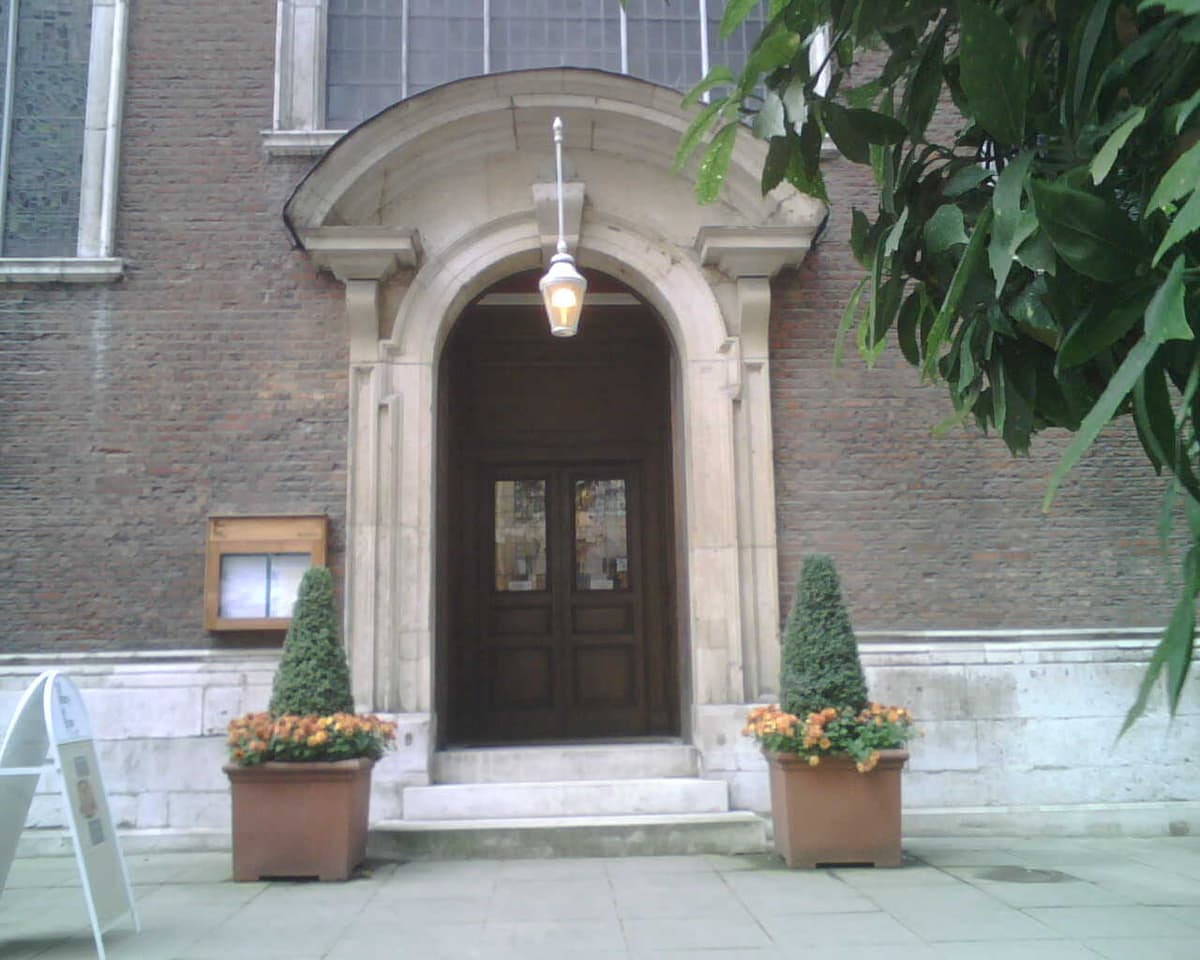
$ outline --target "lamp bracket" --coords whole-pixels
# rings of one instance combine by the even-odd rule
[[[538,183],[532,184],[532,195],[540,245],[543,256],[543,264],[547,266],[557,251],[558,235],[558,216],[556,183]],[[576,181],[563,183],[564,233],[569,250],[578,250],[585,190],[584,182]]]

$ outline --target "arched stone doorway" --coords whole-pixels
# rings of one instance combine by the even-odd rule
[[[680,730],[671,426],[671,347],[661,320],[624,285],[600,274],[590,277],[591,300],[578,336],[566,341],[550,335],[532,272],[502,281],[465,310],[446,341],[439,373],[438,652],[442,733],[447,743],[498,743],[676,735]]]
[[[556,114],[565,119],[569,241],[581,268],[605,273],[624,284],[660,317],[672,344],[672,448],[676,631],[686,672],[678,682],[683,739],[718,750],[735,738],[746,702],[771,693],[778,674],[778,590],[767,327],[770,313],[770,279],[781,267],[800,264],[825,216],[823,204],[783,186],[764,196],[758,187],[766,146],[746,135],[737,137],[729,177],[719,202],[700,208],[692,197],[692,169],[682,175],[671,169],[675,147],[692,118],[675,91],[596,71],[555,69],[489,76],[453,83],[397,104],[350,132],[327,152],[297,188],[284,210],[286,223],[313,261],[345,283],[350,371],[349,471],[346,543],[347,638],[357,703],[363,707],[397,714],[413,749],[428,751],[411,776],[427,775],[434,746],[445,739],[439,659],[438,494],[439,381],[441,352],[458,316],[492,284],[515,273],[543,270],[555,241],[554,168],[549,126]]]

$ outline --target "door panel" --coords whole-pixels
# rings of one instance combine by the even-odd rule
[[[490,522],[481,528],[482,541],[477,555],[485,560],[478,576],[482,614],[476,648],[468,660],[476,666],[475,690],[484,695],[474,705],[476,738],[487,741],[635,735],[646,731],[645,639],[643,630],[641,564],[636,554],[641,538],[637,513],[636,464],[595,467],[550,464],[540,467],[497,465],[484,472],[482,499],[491,505]]]
[[[439,610],[439,668],[447,693],[439,701],[439,728],[449,742],[480,744],[673,734],[679,731],[677,648],[674,637],[669,426],[669,353],[661,328],[644,308],[597,309],[579,336],[563,343],[548,336],[541,312],[482,307],[465,312],[448,343],[443,368],[445,437],[440,498],[443,593]]]

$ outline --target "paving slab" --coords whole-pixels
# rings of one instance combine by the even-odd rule
[[[859,960],[869,952],[891,960],[1123,960],[1196,960],[1200,955],[1200,838],[1003,838],[912,838],[900,869],[843,868],[794,872],[770,855],[491,860],[407,863],[377,862],[346,883],[232,883],[228,853],[141,853],[128,859],[143,930],[121,921],[104,938],[110,960],[390,960],[394,957],[474,960],[663,960],[692,957],[708,960]],[[7,960],[91,960],[96,954],[72,858],[18,859],[0,896],[0,956]]]

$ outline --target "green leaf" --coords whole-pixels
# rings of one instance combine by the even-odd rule
[[[820,167],[820,155],[822,140],[819,124],[808,122],[800,135],[789,134],[788,139],[791,146],[787,177],[788,181],[800,191],[828,202],[828,197]]]
[[[1186,195],[1190,191],[1194,190],[1200,182],[1200,142],[1197,142],[1176,160],[1159,181],[1147,205],[1147,212],[1162,208]]]
[[[1156,266],[1164,254],[1186,237],[1200,228],[1200,189],[1194,191],[1191,197],[1181,210],[1174,217],[1165,237],[1155,253],[1152,262],[1152,266]]]
[[[919,61],[903,96],[900,115],[905,121],[909,134],[914,140],[922,139],[935,111],[943,83],[943,65],[945,38],[949,20],[944,15],[938,25],[923,43]]]
[[[1111,170],[1119,152],[1135,129],[1140,125],[1145,117],[1146,111],[1144,106],[1138,106],[1125,121],[1116,128],[1093,158],[1089,168],[1094,184],[1100,184]]]
[[[708,104],[693,120],[681,139],[677,148],[674,164],[674,171],[680,172],[696,149],[726,103],[725,98]]]
[[[805,82],[802,76],[798,75],[792,79],[781,98],[786,112],[787,120],[792,124],[795,132],[801,135],[807,116],[807,107],[805,91]]]
[[[886,334],[896,319],[900,311],[905,280],[902,276],[897,275],[890,278],[879,291],[872,304],[872,321],[869,333],[871,345],[871,355],[868,362],[873,363],[883,351],[886,345]]]
[[[948,178],[943,189],[943,195],[947,198],[954,198],[968,192],[993,175],[992,171],[978,163],[973,163],[958,170]]]
[[[1178,256],[1166,278],[1156,291],[1145,310],[1145,336],[1160,344],[1170,340],[1194,340],[1194,335],[1187,321],[1184,302],[1184,279],[1185,257]]]
[[[1005,358],[1005,374],[1007,410],[1002,435],[1006,444],[1014,454],[1027,454],[1033,428],[1037,383],[1037,370],[1031,362],[1032,358],[1026,350],[1015,354],[1007,354]]]
[[[1027,78],[1027,67],[1011,28],[1005,19],[991,7],[974,0],[959,0],[960,22],[959,79],[967,101],[968,115],[978,123],[999,143],[1013,145],[1021,143],[1024,138]]]
[[[1133,414],[1139,437],[1148,456],[1158,471],[1165,465],[1175,466],[1176,458],[1176,434],[1174,426],[1174,412],[1172,408],[1162,358],[1156,358],[1146,369],[1133,390]]]
[[[905,138],[907,131],[904,125],[894,118],[883,113],[861,108],[847,110],[849,119],[861,136],[870,143],[883,145],[899,143]]]
[[[1200,89],[1197,89],[1188,99],[1172,106],[1166,111],[1166,117],[1169,125],[1172,129],[1174,134],[1178,135],[1183,129],[1191,115],[1200,105]]]
[[[842,314],[837,333],[834,354],[834,368],[841,367],[844,357],[844,341],[858,313],[859,305],[862,295],[870,278],[864,276],[855,287]]]
[[[1033,180],[1030,185],[1038,221],[1049,237],[1059,257],[1079,273],[1097,280],[1109,282],[1126,278],[1132,274],[1140,257],[1141,238],[1137,227],[1114,202],[1100,196],[1056,182]]]
[[[1071,59],[1074,64],[1071,104],[1072,125],[1077,123],[1083,111],[1083,104],[1089,91],[1094,86],[1090,80],[1094,56],[1107,20],[1112,0],[1101,0],[1092,5],[1088,19],[1082,24],[1079,36],[1070,49]]]
[[[989,371],[989,379],[992,389],[992,407],[993,421],[998,431],[1003,435],[1007,420],[1007,382],[1002,354],[996,353]]]
[[[914,366],[920,366],[920,355],[917,334],[921,315],[927,307],[927,299],[923,285],[919,285],[906,298],[897,319],[897,338],[902,354],[908,362]]]
[[[889,231],[886,237],[883,248],[882,253],[884,257],[888,257],[895,253],[899,248],[908,219],[910,209],[906,207],[897,221]]]
[[[1125,336],[1145,313],[1145,302],[1135,301],[1104,311],[1100,305],[1083,313],[1064,338],[1057,357],[1057,370],[1067,369],[1086,362]]]
[[[867,254],[871,225],[865,213],[860,208],[852,208],[852,215],[850,235],[850,242],[851,250],[858,262],[869,268],[871,261]]]
[[[1013,302],[1010,309],[1011,316],[1027,335],[1053,349],[1058,345],[1059,329],[1042,298],[1047,293],[1047,285],[1044,277],[1038,277],[1023,290]]]
[[[724,126],[713,139],[701,161],[695,186],[695,195],[699,203],[706,204],[713,202],[719,193],[729,167],[739,123],[732,120]]]
[[[791,62],[802,46],[802,39],[799,34],[783,29],[772,33],[763,35],[749,57],[743,76],[769,73],[774,70]]]
[[[981,214],[975,226],[966,249],[956,268],[946,295],[934,319],[924,346],[924,363],[922,367],[922,377],[933,379],[940,356],[940,349],[945,340],[967,282],[982,256],[985,238],[989,230],[993,214],[990,205]]]
[[[722,64],[711,68],[708,73],[701,81],[691,88],[683,99],[682,104],[683,108],[690,108],[698,104],[704,94],[715,87],[725,85],[733,85],[736,79],[730,69]]]
[[[1172,716],[1176,712],[1192,657],[1196,622],[1195,599],[1200,586],[1200,544],[1194,544],[1185,556],[1183,564],[1183,581],[1179,598],[1169,624],[1153,654],[1142,680],[1136,699],[1127,714],[1119,735],[1124,734],[1145,711],[1150,695],[1164,668],[1167,670],[1167,701]]]
[[[1043,510],[1049,511],[1061,482],[1096,439],[1103,428],[1113,417],[1121,404],[1133,388],[1160,346],[1148,338],[1142,338],[1134,347],[1110,379],[1105,390],[1084,419],[1050,479],[1043,503]]]
[[[821,116],[827,131],[841,154],[852,162],[860,164],[868,163],[870,158],[869,145],[867,140],[850,120],[849,111],[837,104],[830,101],[821,101]]]
[[[725,7],[720,24],[720,35],[724,38],[729,37],[743,22],[746,18],[759,4],[760,0],[728,0]]]
[[[755,137],[762,140],[768,140],[775,137],[783,137],[786,133],[784,122],[784,105],[779,96],[773,91],[768,90],[759,111],[755,114],[752,126],[752,132]]]
[[[764,196],[780,184],[785,177],[789,162],[791,146],[787,137],[777,137],[770,140],[761,178],[761,189]]]
[[[1139,5],[1139,9],[1150,9],[1156,7],[1162,7],[1166,13],[1179,13],[1187,15],[1200,15],[1200,0],[1143,0]]]
[[[1057,262],[1053,246],[1047,234],[1039,229],[1032,234],[1017,249],[1015,256],[1020,263],[1029,269],[1055,275]]]
[[[931,254],[941,253],[955,246],[968,243],[962,210],[954,204],[944,204],[938,208],[925,224],[924,233],[927,248]]]
[[[1007,164],[997,180],[993,195],[994,217],[991,240],[988,250],[988,259],[995,281],[995,295],[999,299],[1018,248],[1037,227],[1037,218],[1031,211],[1020,208],[1024,184],[1035,153],[1031,150],[1022,152],[1018,157]]]

